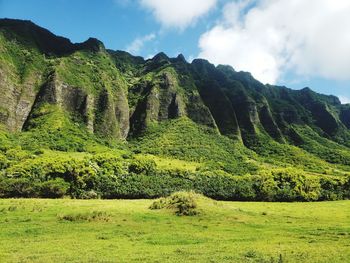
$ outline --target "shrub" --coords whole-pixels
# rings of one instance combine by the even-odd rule
[[[8,163],[9,163],[6,157],[2,154],[0,154],[0,170],[5,169],[8,167]]]
[[[129,166],[129,173],[141,174],[141,173],[149,175],[150,174],[154,173],[156,169],[156,165],[154,161],[152,160],[148,160],[139,159],[131,161],[131,162]]]
[[[150,207],[150,209],[161,209],[165,208],[174,210],[176,215],[183,216],[190,216],[197,215],[198,213],[197,207],[197,203],[195,199],[195,194],[192,192],[176,192],[174,193],[168,197],[159,199],[159,200],[154,201]]]
[[[62,215],[58,215],[58,219],[62,221],[77,222],[85,221],[89,222],[98,221],[102,221],[106,222],[110,221],[111,217],[111,215],[101,211],[93,211],[93,212],[70,214]]]
[[[11,178],[1,177],[0,180],[0,197],[8,198],[9,197],[26,197],[28,198],[33,197],[37,197],[38,195],[38,185],[34,182],[30,180],[27,178]]]
[[[90,191],[83,192],[80,197],[82,199],[95,199],[99,198],[98,192],[97,194],[94,190],[88,190]]]
[[[276,195],[275,200],[282,201],[315,201],[319,199],[321,190],[321,186],[318,178],[314,176],[307,176],[301,171],[293,169],[277,169],[271,172],[274,179],[277,183],[277,187],[278,187]]]
[[[197,206],[197,203],[195,199],[194,194],[193,192],[176,192],[170,196],[168,203],[170,208],[174,208],[177,215],[183,215],[190,216],[198,214],[198,211],[196,210]]]
[[[205,171],[207,172],[198,173],[190,177],[192,178],[194,187],[192,189],[203,194],[204,195],[214,199],[221,200],[243,200],[241,201],[255,200],[256,194],[253,185],[252,176],[233,176],[229,174],[222,171]]]
[[[40,186],[40,195],[41,197],[50,198],[60,198],[64,196],[69,188],[70,184],[64,181],[64,180],[60,178],[56,178],[56,179],[43,182]]]
[[[167,199],[165,198],[161,198],[153,202],[149,208],[152,210],[156,210],[166,208],[168,203],[167,204]]]
[[[277,183],[274,179],[271,173],[263,172],[258,175],[252,177],[253,180],[254,188],[256,192],[256,198],[257,200],[270,201],[274,201],[276,196],[277,190],[278,190]]]
[[[320,200],[335,200],[346,199],[350,197],[349,192],[350,194],[350,176],[337,177],[329,176],[325,176],[320,178],[321,190]]]

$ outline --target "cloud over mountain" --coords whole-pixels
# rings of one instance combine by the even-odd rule
[[[151,10],[151,11],[157,20],[159,22],[165,27],[174,27],[180,29],[184,29],[188,26],[196,21],[200,17],[204,15],[210,11],[216,4],[218,0],[179,0],[175,1],[171,0],[140,0],[141,5]]]
[[[135,39],[126,47],[126,51],[133,54],[138,54],[143,47],[146,43],[151,41],[155,39],[156,37],[157,36],[153,33],[140,37],[139,37]]]
[[[223,8],[222,17],[217,24],[202,35],[199,41],[200,56],[209,59],[215,63],[228,64],[239,70],[251,71],[257,79],[270,83],[276,83],[286,71],[291,70],[302,76],[319,77],[337,80],[350,80],[350,34],[345,34],[344,29],[350,29],[350,1],[346,0],[256,0],[241,0],[228,2]]]

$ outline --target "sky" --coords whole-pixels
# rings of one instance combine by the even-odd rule
[[[160,52],[165,52],[170,58],[182,53],[189,62],[196,58],[204,58],[215,64],[228,64],[238,71],[250,71],[256,79],[264,83],[286,86],[295,89],[308,87],[320,93],[337,95],[343,103],[350,103],[350,0],[0,0],[0,18],[13,18],[30,20],[54,33],[68,38],[73,42],[82,42],[91,37],[95,37],[102,41],[108,49],[125,50],[133,54],[149,58]]]

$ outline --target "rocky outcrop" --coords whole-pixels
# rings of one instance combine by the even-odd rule
[[[71,114],[72,118],[85,123],[87,128],[90,132],[94,132],[104,136],[115,138],[126,138],[129,130],[129,112],[127,100],[125,93],[121,90],[112,95],[107,89],[102,90],[98,96],[92,94],[88,94],[83,88],[70,86],[58,80],[55,74],[52,74],[44,85],[43,84],[38,93],[32,108],[32,113],[46,103],[53,104],[58,106],[65,111]],[[29,115],[27,121],[28,123],[33,116]]]
[[[188,98],[186,106],[186,112],[188,117],[195,122],[201,125],[204,125],[215,129],[219,129],[218,128],[214,119],[209,109],[205,104],[202,99],[198,91],[192,91],[188,96]]]
[[[276,122],[271,112],[271,110],[266,100],[265,100],[263,105],[260,107],[259,112],[259,119],[264,129],[271,137],[280,142],[285,142],[284,138],[281,131]]]
[[[22,128],[30,112],[36,96],[36,89],[37,81],[41,79],[40,75],[36,74],[28,78],[26,82],[22,83],[15,79],[14,74],[4,67],[3,68],[0,63],[0,91],[1,89],[0,98],[0,123],[5,124],[7,128],[11,131],[20,131]]]
[[[133,93],[135,91],[142,95],[138,101],[136,108],[131,117],[131,135],[140,134],[150,123],[162,121],[181,117],[186,115],[186,107],[175,76],[168,72],[165,72],[159,76],[152,82],[142,82],[138,84],[136,88],[133,89]]]

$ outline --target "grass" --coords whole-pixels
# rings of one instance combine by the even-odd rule
[[[198,209],[202,210],[199,215],[188,217],[175,216],[170,210],[149,210],[152,200],[79,200],[61,199],[57,200],[41,199],[0,199],[0,254],[1,262],[211,262],[347,262],[350,257],[350,201],[344,201],[313,203],[268,203],[236,202],[217,202],[203,198],[198,200]]]

